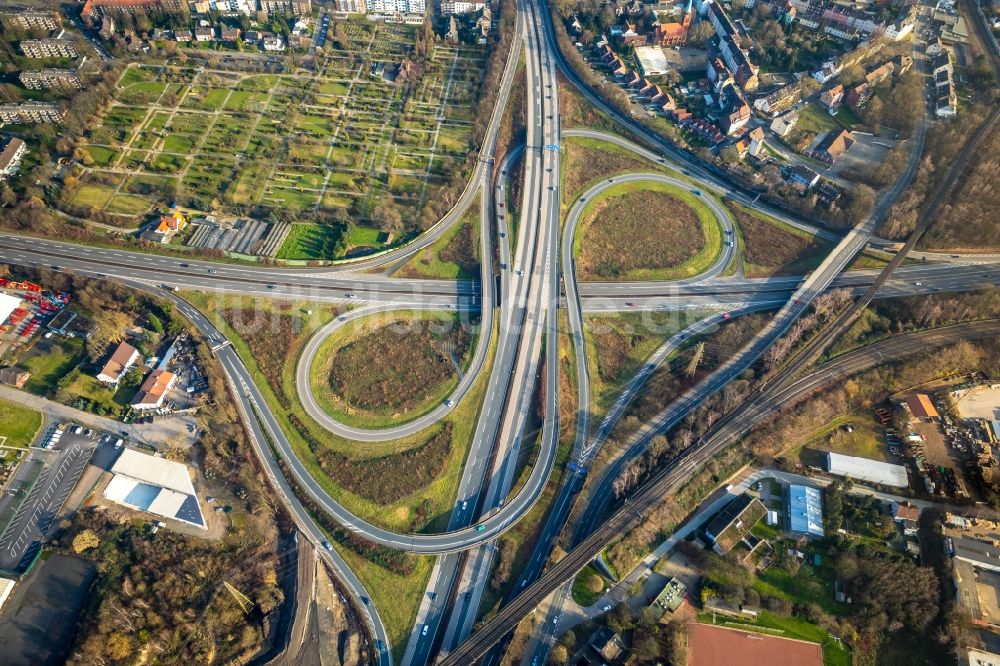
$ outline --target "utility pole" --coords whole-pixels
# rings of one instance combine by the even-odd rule
[[[249,614],[254,606],[252,600],[227,581],[224,581],[224,586],[240,606],[243,610],[245,614]]]
[[[705,344],[704,342],[700,342],[696,347],[693,356],[686,369],[686,375],[692,378],[695,374],[698,366],[703,356]]]

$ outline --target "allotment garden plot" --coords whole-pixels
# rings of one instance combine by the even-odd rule
[[[132,65],[122,76],[112,102],[86,134],[85,167],[63,192],[63,204],[71,210],[136,216],[173,200],[196,210],[241,213],[257,205],[295,213],[343,209],[354,219],[366,220],[376,206],[388,200],[417,214],[437,185],[449,181],[469,150],[476,96],[485,63],[485,48],[457,45],[431,45],[423,62],[413,56],[415,36],[412,27],[347,23],[347,38],[318,59],[314,70],[290,75],[246,73],[177,63]]]

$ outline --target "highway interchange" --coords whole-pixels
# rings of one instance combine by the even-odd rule
[[[37,238],[0,234],[0,262],[73,272],[100,279],[114,279],[172,300],[211,344],[225,372],[253,444],[271,482],[305,534],[317,545],[327,538],[298,501],[299,491],[343,527],[378,543],[416,553],[439,555],[405,652],[404,663],[419,664],[455,650],[470,635],[490,572],[496,538],[528,513],[552,474],[556,446],[558,309],[565,306],[576,359],[579,408],[572,469],[581,469],[591,460],[650,375],[686,339],[721,323],[725,317],[763,309],[778,309],[772,320],[753,341],[637,431],[626,450],[579,496],[583,473],[567,472],[541,532],[538,549],[521,576],[518,591],[541,574],[554,538],[565,529],[573,501],[587,501],[581,522],[573,527],[581,540],[594,530],[606,512],[609,482],[624,463],[640,453],[653,435],[667,430],[754,362],[828,287],[847,286],[862,292],[875,280],[876,271],[843,273],[854,257],[872,241],[876,223],[907,184],[918,160],[912,159],[903,175],[879,200],[875,213],[842,237],[755,201],[601,101],[576,79],[558,52],[547,6],[520,0],[516,35],[485,142],[470,181],[456,206],[432,229],[402,249],[333,268],[271,268],[154,256],[123,250],[80,246]],[[176,293],[175,289],[350,303],[358,306],[325,327],[309,342],[297,371],[299,392],[308,413],[334,435],[363,442],[390,440],[416,433],[441,418],[463,400],[486,366],[493,365],[448,528],[441,534],[398,534],[357,518],[327,494],[298,459],[246,366],[220,330]],[[621,182],[660,182],[728,198],[760,208],[799,228],[838,243],[820,267],[805,277],[754,279],[721,277],[736,252],[727,242],[709,270],[684,281],[634,283],[576,283],[572,248],[575,229],[588,200]],[[480,314],[480,334],[469,370],[446,402],[413,421],[380,431],[341,425],[322,411],[308,391],[308,371],[323,340],[341,326],[368,315],[405,309],[448,310]],[[583,312],[684,309],[714,311],[663,342],[625,387],[603,421],[595,428],[589,422],[589,385],[583,335]],[[358,271],[387,267],[432,244],[461,216],[478,194],[481,198],[481,280],[477,283],[393,278]],[[560,239],[560,136],[586,136],[619,144],[656,164],[676,170],[677,177],[655,172],[619,176],[593,186],[572,204]],[[516,250],[511,252],[509,219],[497,198],[515,161],[494,165],[497,134],[522,47],[526,61],[527,139],[521,162],[524,174]],[[966,290],[1000,280],[1000,268],[986,255],[963,262],[904,266],[878,292],[883,296]],[[654,152],[621,138],[586,130],[560,130],[557,69],[596,105],[661,152]],[[531,474],[514,497],[509,498],[538,374],[544,374],[544,421]],[[318,551],[352,592],[369,621],[381,664],[391,663],[391,645],[369,594],[335,550]],[[732,221],[713,195],[703,197],[728,239]],[[693,456],[670,468],[679,479],[697,466]],[[767,416],[768,400],[755,403],[752,424]],[[715,447],[744,431],[735,427],[710,442]],[[912,153],[919,157],[925,127],[921,126]],[[544,658],[545,636],[541,636],[535,656]]]

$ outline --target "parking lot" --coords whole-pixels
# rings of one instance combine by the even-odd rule
[[[42,441],[49,446],[43,449],[33,448],[28,459],[22,462],[0,506],[1,515],[7,516],[13,513],[0,538],[0,570],[22,572],[31,562],[41,547],[42,542],[49,533],[61,508],[72,491],[95,451],[101,434],[83,430],[77,426],[78,432],[67,430],[53,443],[51,434]]]

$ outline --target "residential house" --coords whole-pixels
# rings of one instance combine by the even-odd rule
[[[201,43],[215,41],[215,30],[210,26],[197,26],[194,31],[195,41]]]
[[[11,137],[0,151],[0,180],[13,175],[17,172],[19,166],[23,155],[28,151],[25,142],[21,139],[17,137]]]
[[[699,118],[692,118],[690,112],[683,110],[679,110],[675,115],[681,124],[705,141],[714,145],[720,143],[724,140],[725,136],[716,125],[705,121]],[[680,120],[683,116],[683,121]]]
[[[733,38],[737,40],[741,39],[735,26],[730,19],[721,5],[713,0],[709,0],[707,8],[707,16],[717,35],[720,39],[727,37]]]
[[[809,156],[827,164],[832,164],[856,142],[849,131],[844,129],[838,130],[831,130],[818,137],[808,151]]]
[[[19,389],[23,388],[32,375],[32,373],[16,367],[5,367],[0,369],[0,383],[14,387]]]
[[[784,175],[789,182],[803,186],[807,190],[811,189],[819,182],[820,178],[819,174],[809,168],[802,165],[796,164],[784,170]]]
[[[442,0],[441,5],[441,10],[442,14],[464,14],[476,12],[480,10],[485,6],[484,2],[476,0]]]
[[[724,60],[732,72],[737,84],[747,91],[754,91],[759,84],[757,76],[759,68],[751,62],[746,53],[741,49],[737,40],[728,36],[719,39],[719,50]]]
[[[105,363],[101,371],[96,375],[96,379],[101,382],[113,386],[117,386],[120,380],[136,362],[139,358],[139,352],[131,345],[125,342],[121,342]]]
[[[772,120],[769,128],[776,133],[780,137],[784,137],[788,136],[797,123],[798,115],[798,111],[790,111]]]
[[[950,81],[946,84],[937,86],[936,91],[937,97],[935,103],[935,114],[939,117],[952,117],[957,115],[957,98],[953,84]]]
[[[766,115],[774,116],[789,109],[802,98],[801,86],[797,82],[782,87],[763,97],[756,99],[753,104],[758,111]]]
[[[946,71],[951,75],[955,74],[952,66],[949,54],[945,51],[933,56],[930,60],[930,71],[935,75],[942,71]]]
[[[283,51],[285,48],[284,42],[281,36],[274,33],[264,32],[262,35],[261,42],[262,48],[266,51]]]
[[[229,43],[235,43],[239,41],[241,32],[239,28],[237,27],[222,26],[221,31],[221,41]]]
[[[620,636],[613,630],[610,627],[602,626],[592,636],[589,642],[590,645],[607,664],[613,662],[625,651],[625,646]]]
[[[918,524],[921,512],[919,507],[908,502],[901,503],[897,502],[893,502],[891,507],[893,519],[902,529],[905,535],[909,536],[916,535],[918,530]]]
[[[169,243],[175,235],[187,227],[188,222],[184,214],[176,210],[171,210],[169,213],[161,214],[155,227],[151,227],[145,230],[139,237],[143,240],[159,243]]]
[[[854,110],[858,110],[864,107],[872,97],[874,92],[872,88],[865,82],[862,82],[849,88],[844,95],[844,100],[847,105]]]
[[[289,14],[297,16],[307,16],[311,14],[312,10],[311,0],[259,0],[261,10],[269,14]]]
[[[334,0],[334,6],[337,11],[347,13],[366,13],[368,8],[365,0]]]
[[[756,157],[763,151],[765,142],[765,134],[762,127],[756,127],[750,131],[747,135],[750,142],[748,149],[748,153],[752,156]]]
[[[620,38],[625,46],[645,44],[647,40],[646,36],[638,33],[636,29],[636,25],[632,23],[626,23],[625,27]]]
[[[844,85],[838,84],[822,92],[819,98],[820,103],[827,109],[830,115],[834,115],[838,112],[844,96]]]
[[[193,30],[187,29],[178,29],[174,31],[174,40],[178,43],[189,43],[195,40]]]
[[[131,401],[131,406],[137,410],[151,410],[158,409],[162,406],[167,394],[176,382],[177,376],[167,370],[156,369],[149,374]]]
[[[886,80],[895,72],[895,65],[891,62],[886,62],[870,71],[865,74],[865,82],[870,86],[874,87]]]
[[[823,182],[817,187],[816,192],[817,199],[819,203],[829,207],[841,197],[843,193],[841,189],[829,183]]]

